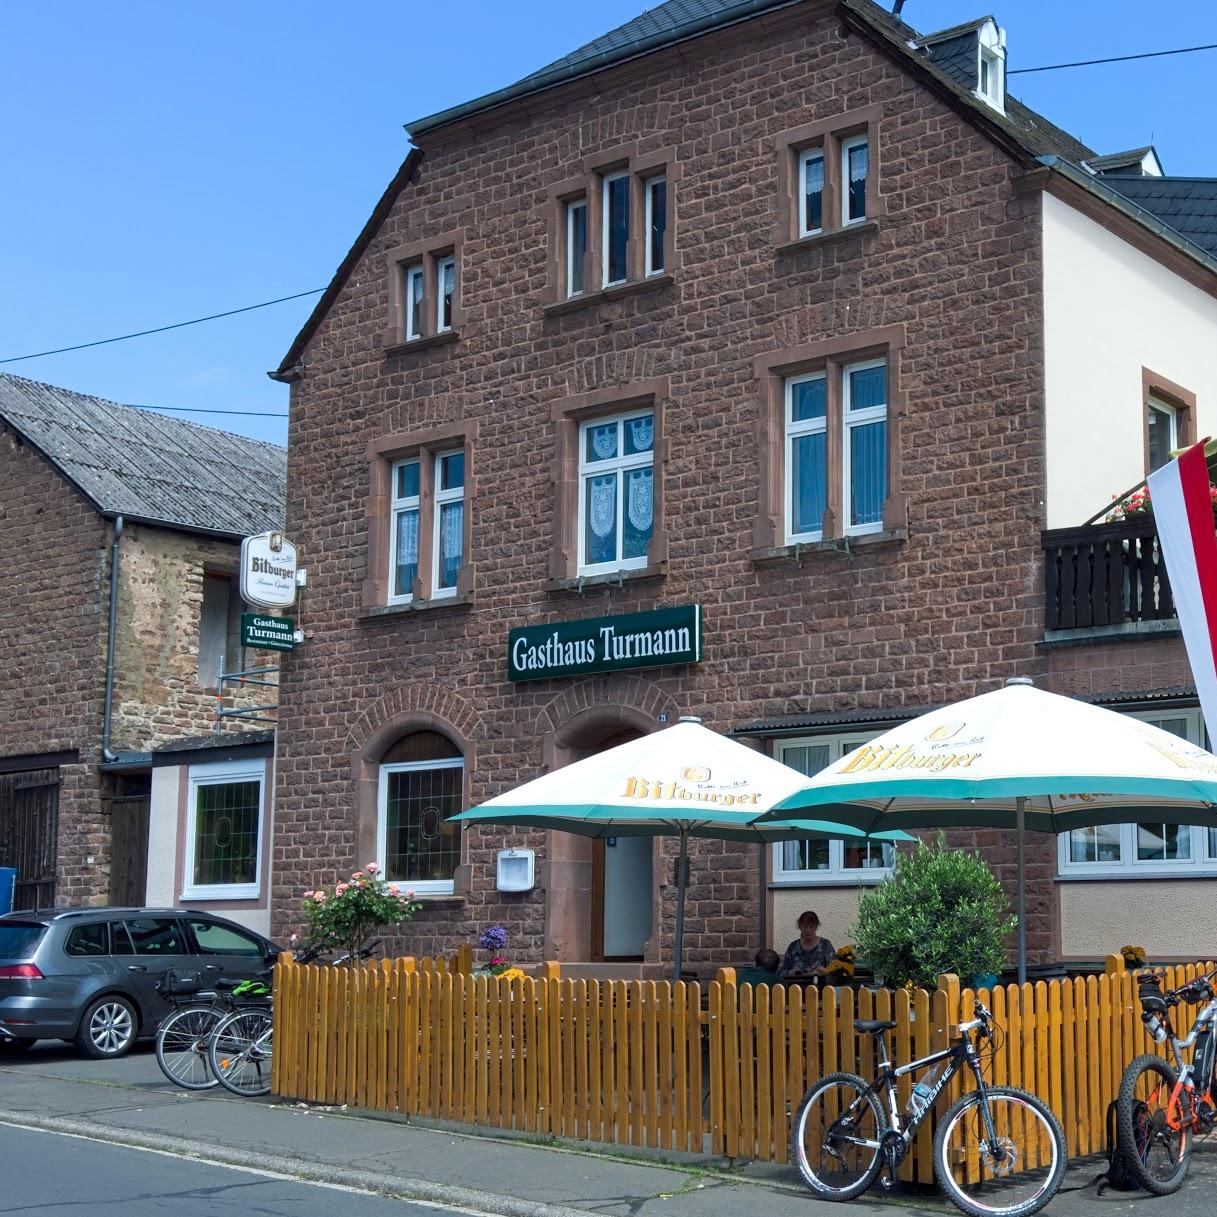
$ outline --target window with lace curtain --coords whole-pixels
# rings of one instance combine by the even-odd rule
[[[392,466],[392,488],[390,510],[390,539],[389,604],[412,601],[421,584],[429,600],[455,596],[465,555],[465,454],[463,449],[431,453],[425,450]]]
[[[581,424],[579,440],[579,483],[578,574],[597,574],[646,566],[654,522],[654,411],[644,411],[590,420]]]

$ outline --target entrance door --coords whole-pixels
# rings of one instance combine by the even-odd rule
[[[150,778],[146,776],[124,776],[119,777],[115,795],[109,801],[111,816],[111,864],[109,888],[109,904],[119,906],[139,907],[145,903],[147,880],[147,856],[150,801]]]
[[[55,902],[58,807],[59,803],[59,769],[52,768],[0,775],[0,866],[16,868],[16,878],[13,903],[15,909],[53,907]]]

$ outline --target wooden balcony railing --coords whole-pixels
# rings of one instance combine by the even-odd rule
[[[1087,628],[1175,618],[1176,611],[1152,515],[1116,523],[1044,531],[1046,628],[1050,630]]]

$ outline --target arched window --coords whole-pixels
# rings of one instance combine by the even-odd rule
[[[387,879],[412,889],[419,894],[451,894],[455,872],[461,860],[460,827],[447,821],[463,807],[463,757],[457,745],[437,732],[423,730],[404,735],[383,755],[379,770],[378,856]]]

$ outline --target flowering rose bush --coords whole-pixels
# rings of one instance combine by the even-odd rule
[[[360,951],[374,931],[381,927],[394,927],[411,919],[422,908],[411,890],[402,892],[397,885],[386,882],[379,874],[377,864],[373,862],[354,872],[348,880],[337,883],[331,892],[324,888],[304,892],[302,910],[305,926],[305,946],[327,949],[342,948],[347,952],[353,965],[358,965]]]

